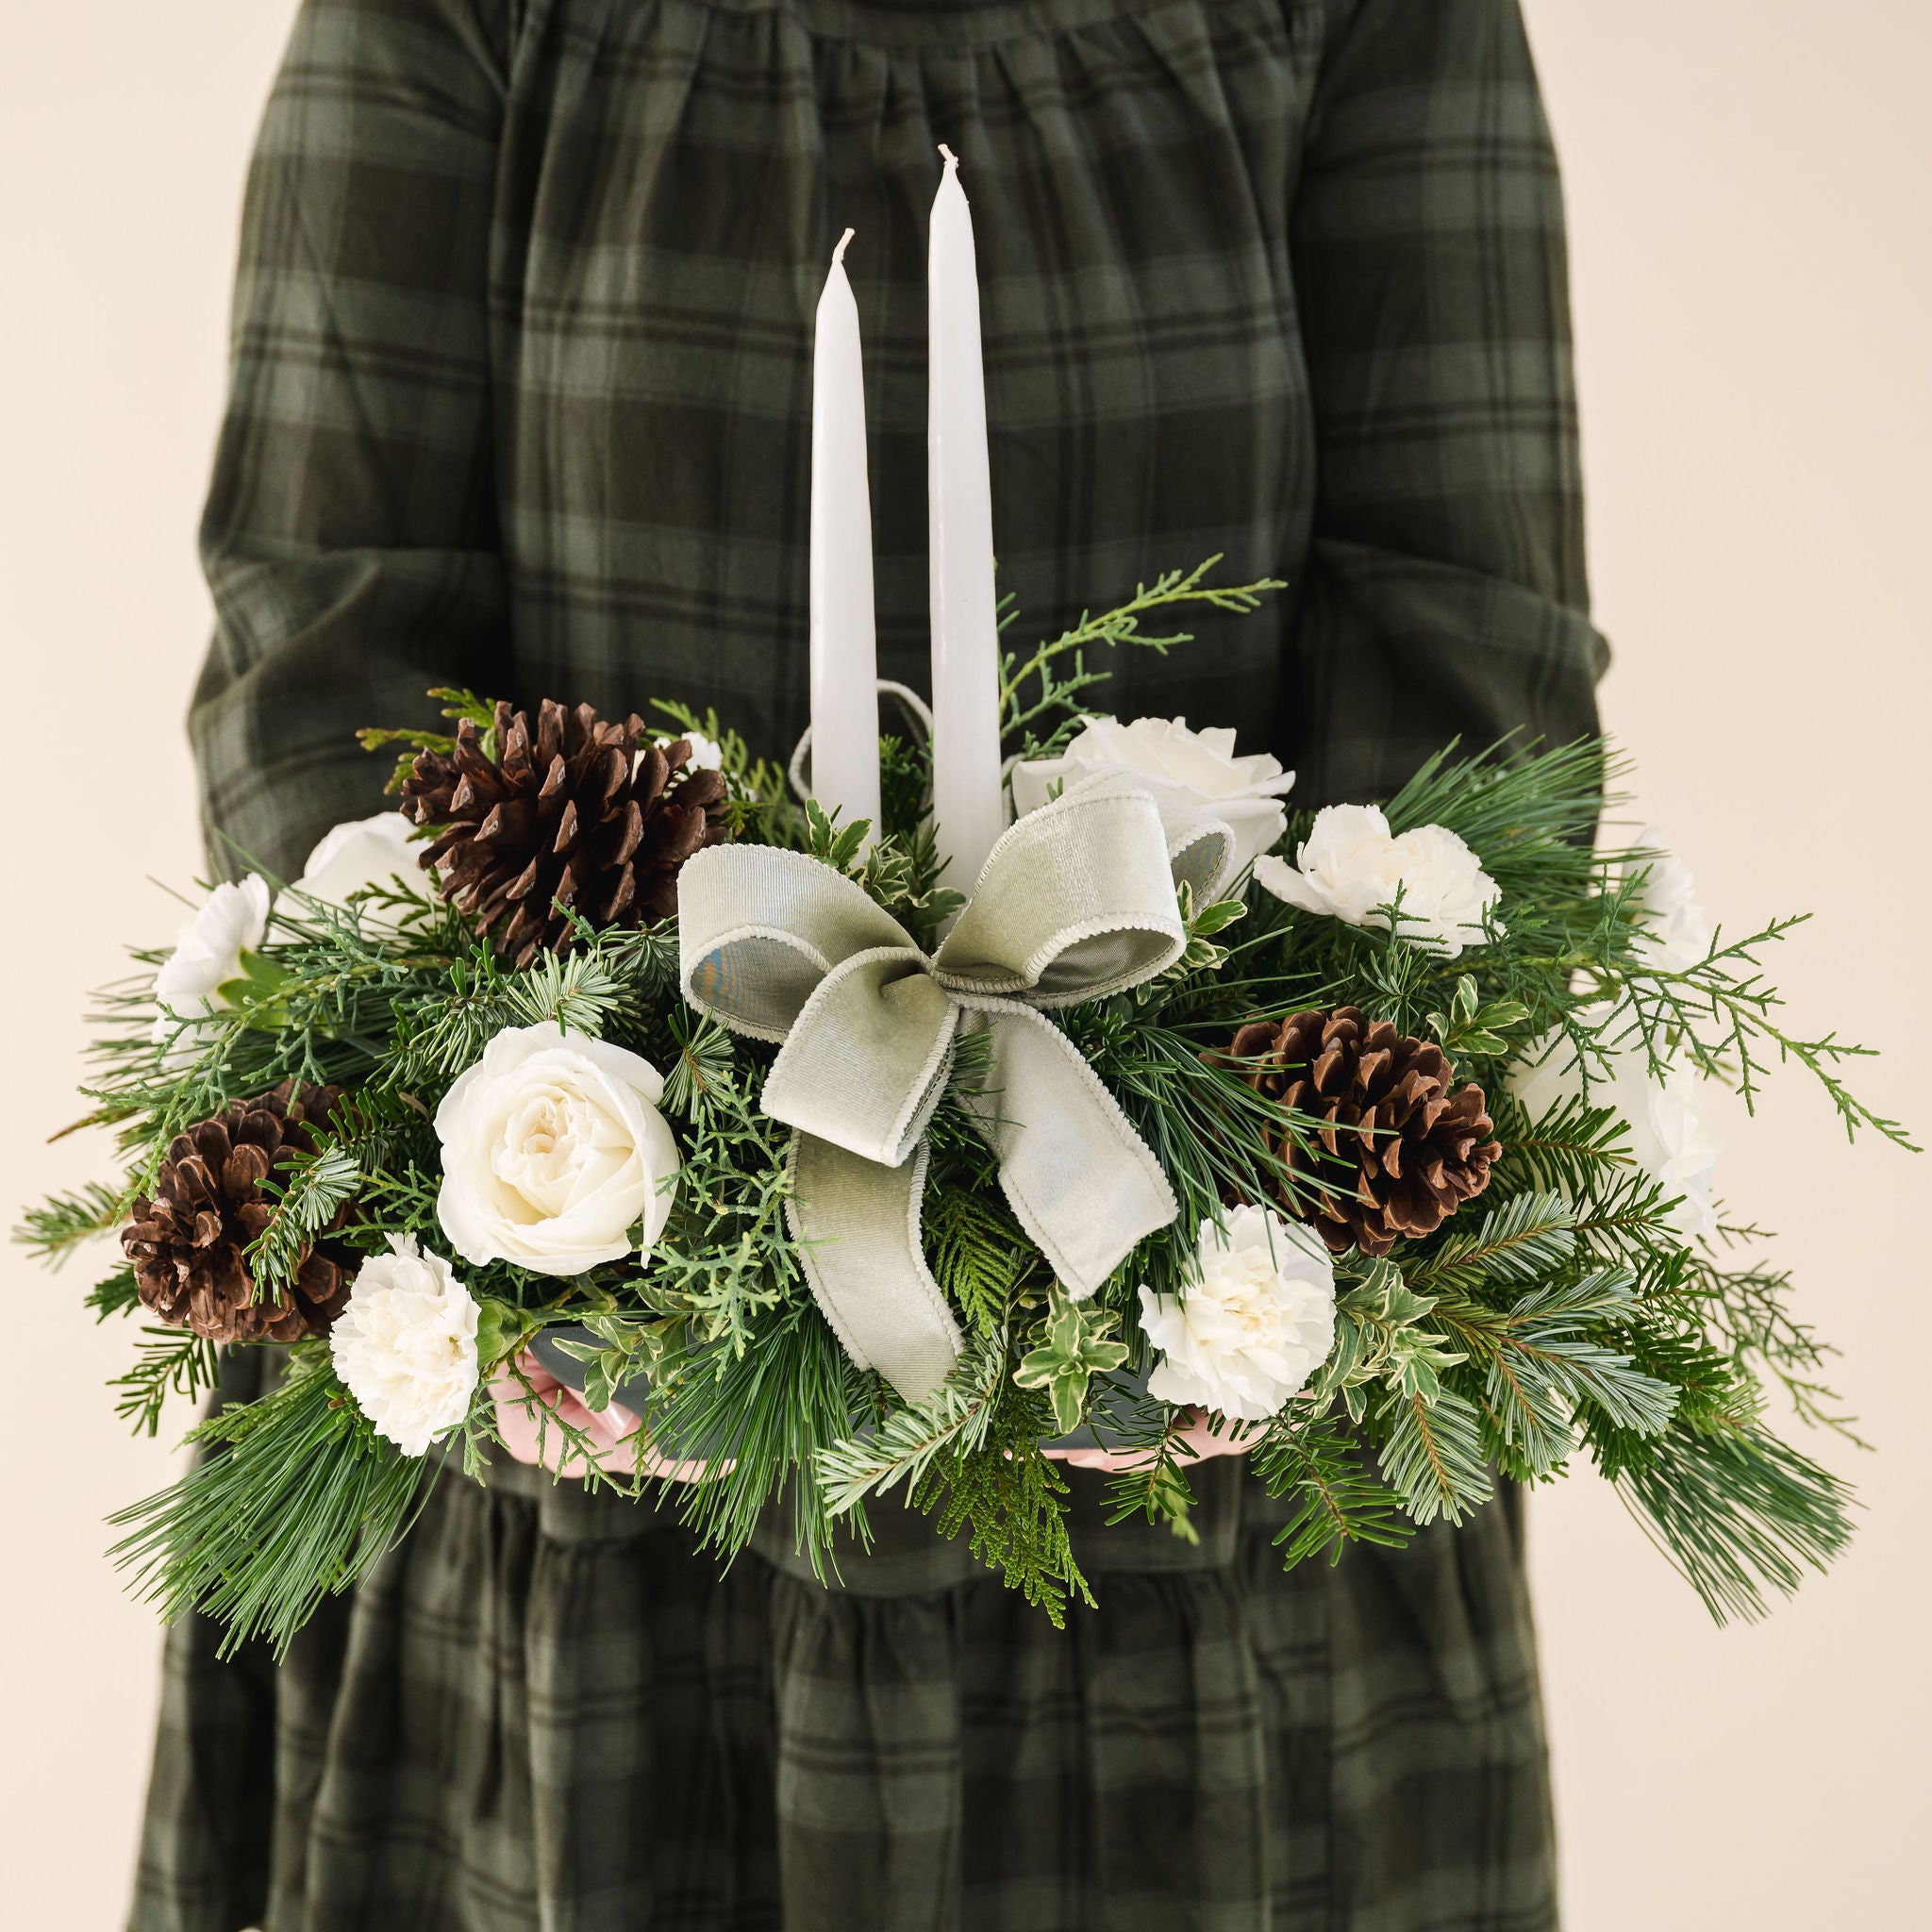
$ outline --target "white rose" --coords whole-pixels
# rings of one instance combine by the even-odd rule
[[[1681,1196],[1666,1223],[1686,1239],[1710,1235],[1718,1225],[1710,1193],[1723,1144],[1705,1108],[1704,1081],[1688,1065],[1670,1064],[1662,1082],[1652,1077],[1641,1039],[1607,1047],[1607,1073],[1592,1073],[1587,1088],[1574,1048],[1565,1034],[1556,1031],[1530,1044],[1507,1074],[1510,1091],[1532,1121],[1542,1118],[1561,1100],[1586,1100],[1591,1106],[1613,1108],[1628,1128],[1628,1150],[1641,1171],[1663,1189],[1665,1199]],[[1602,1008],[1580,1016],[1594,1024],[1604,1022]]]
[[[1641,901],[1652,935],[1639,941],[1635,949],[1641,959],[1664,972],[1683,972],[1700,963],[1707,955],[1713,937],[1707,918],[1697,899],[1693,878],[1687,866],[1664,849],[1663,832],[1652,825],[1640,834],[1638,845],[1657,855],[1646,861],[1633,861],[1626,869],[1626,875],[1647,872]]]
[[[156,1020],[152,1033],[157,1042],[166,1041],[177,1024],[170,1015],[186,1017],[215,1008],[219,987],[243,974],[242,953],[258,950],[263,942],[270,907],[270,892],[266,880],[253,874],[240,882],[220,884],[191,919],[178,929],[175,950],[157,971],[154,994],[164,1010]]]
[[[479,1375],[476,1341],[479,1307],[441,1256],[420,1253],[415,1236],[390,1236],[391,1254],[369,1258],[357,1275],[348,1306],[331,1327],[329,1341],[336,1371],[377,1432],[414,1457],[425,1454],[433,1439],[463,1423]]]
[[[1335,1292],[1332,1258],[1319,1237],[1305,1225],[1288,1224],[1272,1211],[1244,1205],[1228,1211],[1225,1232],[1204,1221],[1198,1255],[1198,1280],[1190,1285],[1184,1299],[1141,1288],[1141,1327],[1164,1357],[1149,1379],[1149,1391],[1162,1401],[1211,1409],[1232,1420],[1261,1421],[1273,1416],[1304,1387],[1333,1348]]]
[[[1141,718],[1124,726],[1109,716],[1090,717],[1059,758],[1016,763],[1010,777],[1015,809],[1021,816],[1046,804],[1056,791],[1101,770],[1124,770],[1141,779],[1156,802],[1172,849],[1208,820],[1228,824],[1235,837],[1232,878],[1280,838],[1288,821],[1278,799],[1295,781],[1270,754],[1235,755],[1236,732],[1225,727],[1192,732],[1182,719]]]
[[[1443,826],[1428,824],[1393,837],[1382,810],[1372,806],[1344,805],[1323,808],[1297,852],[1295,867],[1274,856],[1256,860],[1255,880],[1274,896],[1304,910],[1382,930],[1390,928],[1385,908],[1401,896],[1400,938],[1420,948],[1451,959],[1484,938],[1484,916],[1497,902],[1501,893],[1465,841]]]
[[[443,1177],[437,1206],[441,1225],[458,1253],[476,1265],[501,1259],[536,1273],[568,1276],[630,1253],[629,1231],[642,1222],[642,1250],[647,1254],[665,1224],[679,1158],[669,1126],[658,1109],[663,1080],[649,1061],[622,1048],[545,1024],[502,1031],[446,1093],[434,1122],[442,1146]]]
[[[366,819],[338,824],[314,847],[293,890],[312,899],[349,910],[353,894],[376,888],[427,901],[427,881],[417,861],[421,847],[411,841],[411,822],[400,810],[390,810]],[[358,909],[365,924],[394,927],[402,908],[366,901]]]

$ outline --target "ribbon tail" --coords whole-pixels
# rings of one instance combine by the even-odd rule
[[[1169,835],[1168,857],[1175,884],[1191,887],[1196,911],[1218,901],[1231,883],[1237,870],[1238,841],[1230,824],[1209,812],[1197,814]]]
[[[928,1154],[923,1142],[906,1162],[894,1168],[863,1158],[801,1130],[793,1135],[789,1163],[793,1186],[787,1215],[814,1297],[847,1354],[859,1368],[875,1368],[909,1404],[924,1400],[953,1368],[962,1349],[960,1332],[924,1258],[919,1226]]]
[[[999,1158],[1001,1185],[1015,1214],[1074,1299],[1093,1294],[1141,1240],[1174,1222],[1179,1208],[1156,1158],[1074,1043],[1039,1012],[1009,1004],[993,1010],[968,1010],[960,1031],[991,1033],[991,1068],[984,1083],[957,1094]]]

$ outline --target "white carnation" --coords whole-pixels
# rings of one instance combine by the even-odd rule
[[[479,1375],[476,1341],[479,1307],[441,1256],[420,1253],[415,1236],[390,1236],[391,1254],[369,1258],[357,1275],[348,1306],[331,1327],[329,1340],[336,1371],[375,1429],[412,1457],[424,1455],[434,1439],[462,1424]]]
[[[1295,778],[1270,754],[1236,755],[1236,732],[1231,728],[1190,729],[1183,719],[1141,718],[1124,726],[1111,716],[1091,716],[1058,758],[1016,763],[1011,777],[1015,810],[1023,815],[1046,804],[1057,791],[1098,771],[1127,771],[1141,780],[1157,803],[1171,849],[1178,848],[1208,822],[1224,823],[1234,835],[1232,878],[1280,838],[1288,821],[1278,799],[1291,789]]]
[[[678,734],[691,746],[691,756],[685,768],[691,771],[708,770],[722,771],[724,766],[723,747],[701,732],[691,730]],[[645,753],[641,744],[633,756],[633,776],[641,765]],[[661,739],[657,741],[657,748],[667,755],[677,739]]]
[[[375,889],[427,900],[427,881],[417,861],[422,848],[412,841],[410,820],[399,810],[389,810],[367,819],[339,824],[315,846],[292,890],[315,900],[349,910],[353,895]],[[378,903],[363,903],[358,909],[365,924],[393,927],[402,908]]]
[[[1288,1224],[1272,1211],[1244,1205],[1228,1211],[1224,1231],[1204,1221],[1198,1254],[1198,1280],[1190,1285],[1184,1299],[1140,1289],[1142,1328],[1163,1356],[1148,1382],[1151,1394],[1171,1404],[1197,1406],[1234,1420],[1261,1421],[1275,1414],[1325,1361],[1334,1344],[1335,1289],[1332,1260],[1320,1238],[1304,1225]]]
[[[1641,902],[1651,935],[1638,941],[1635,950],[1642,960],[1663,972],[1683,972],[1704,961],[1714,938],[1707,916],[1697,898],[1693,877],[1686,866],[1665,849],[1662,831],[1652,825],[1640,834],[1638,845],[1657,855],[1646,861],[1632,862],[1627,873],[1646,872]]]
[[[220,987],[243,974],[243,954],[261,947],[270,909],[270,890],[261,876],[252,874],[242,881],[220,884],[189,921],[178,929],[175,948],[156,973],[155,996],[163,1009],[152,1028],[156,1041],[165,1041],[175,1030],[176,1020],[214,1010]]]
[[[650,1062],[625,1049],[546,1024],[501,1031],[448,1091],[435,1116],[444,1169],[437,1213],[456,1251],[475,1264],[503,1260],[541,1274],[572,1275],[631,1252],[630,1230],[642,1223],[641,1249],[647,1254],[668,1217],[679,1157],[670,1129],[658,1108],[663,1080]]]
[[[1682,1197],[1666,1219],[1686,1239],[1710,1235],[1717,1226],[1711,1190],[1723,1144],[1705,1108],[1705,1082],[1690,1066],[1670,1064],[1661,1082],[1653,1077],[1640,1039],[1607,1047],[1607,1071],[1598,1074],[1594,1060],[1588,1088],[1574,1046],[1566,1035],[1555,1031],[1529,1045],[1508,1074],[1509,1090],[1532,1121],[1542,1118],[1561,1100],[1586,1100],[1590,1106],[1613,1108],[1628,1128],[1628,1151],[1641,1171],[1663,1189],[1665,1198]],[[1607,1017],[1600,1008],[1579,1017],[1607,1029]]]
[[[701,732],[690,731],[682,734],[691,748],[689,767],[694,770],[723,770],[723,747]]]
[[[1274,896],[1302,909],[1380,930],[1390,928],[1386,908],[1400,899],[1400,938],[1418,947],[1451,959],[1484,939],[1484,918],[1497,903],[1501,891],[1459,836],[1440,825],[1423,826],[1394,837],[1379,808],[1343,804],[1321,809],[1292,865],[1269,856],[1256,860],[1255,880]]]

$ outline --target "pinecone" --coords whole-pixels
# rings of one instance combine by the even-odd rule
[[[291,1341],[325,1331],[348,1301],[355,1261],[353,1253],[326,1240],[347,1218],[348,1208],[339,1210],[320,1241],[303,1249],[292,1285],[258,1300],[242,1254],[270,1220],[275,1206],[260,1186],[285,1150],[314,1151],[310,1123],[325,1123],[340,1098],[340,1088],[305,1086],[297,1096],[292,1079],[258,1098],[232,1101],[222,1113],[175,1138],[158,1173],[153,1196],[137,1200],[121,1240],[134,1269],[140,1301],[162,1321],[220,1342]]]
[[[546,699],[533,727],[526,714],[499,702],[495,710],[496,760],[485,755],[478,726],[464,720],[453,754],[421,753],[403,787],[404,808],[418,824],[441,827],[420,862],[439,867],[442,898],[469,916],[518,967],[527,966],[540,950],[568,951],[572,928],[558,903],[598,926],[632,924],[675,912],[675,874],[691,854],[724,838],[725,782],[722,773],[691,767],[691,744],[683,739],[659,747],[635,714],[621,724],[603,721],[588,704],[571,710]]]
[[[1259,1020],[1241,1026],[1227,1050],[1256,1091],[1305,1115],[1329,1123],[1307,1151],[1284,1135],[1276,1152],[1285,1169],[1279,1198],[1291,1213],[1313,1222],[1330,1251],[1340,1254],[1353,1244],[1371,1257],[1386,1254],[1398,1237],[1424,1237],[1488,1185],[1491,1164],[1500,1153],[1481,1087],[1467,1083],[1452,1089],[1453,1070],[1440,1045],[1400,1035],[1391,1022],[1369,1023],[1359,1009],[1344,1006],[1330,1012],[1302,1011],[1278,1024]],[[1293,1186],[1293,1178],[1316,1175],[1344,1191],[1338,1193]]]

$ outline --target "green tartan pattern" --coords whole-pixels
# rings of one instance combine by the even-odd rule
[[[865,332],[882,672],[925,686],[924,229],[942,140],[958,151],[978,235],[1000,573],[1034,634],[1208,552],[1292,586],[1262,617],[1206,620],[1195,648],[1121,663],[1108,706],[1226,724],[1299,769],[1302,802],[1384,794],[1445,739],[1587,731],[1606,649],[1588,621],[1558,183],[1514,0],[308,0],[265,119],[245,208],[230,402],[202,536],[219,621],[192,716],[209,833],[286,874],[333,822],[376,808],[381,768],[352,746],[356,726],[428,717],[428,683],[629,708],[657,694],[716,707],[764,752],[784,756],[805,721],[810,315],[840,228]],[[446,1477],[422,1525],[368,1587],[319,1618],[284,1668],[216,1660],[205,1624],[175,1630],[133,1924],[149,1932],[377,1932],[509,1927],[1347,1927],[1356,1932],[1507,1932],[1555,1924],[1546,1774],[1521,1570],[1505,1512],[1408,1550],[1283,1575],[1269,1543],[1276,1508],[1231,1464],[1203,1476],[1202,1545],[1082,1524],[1102,1603],[1061,1635],[913,1524],[826,1591],[804,1577],[775,1527],[724,1576],[652,1513],[506,1473],[488,1491]]]
[[[1272,1540],[1281,1510],[1228,1463],[1202,1485],[1227,1535],[1211,1561],[1167,1571],[1095,1568],[1101,1609],[1074,1612],[1064,1634],[990,1576],[908,1595],[830,1591],[754,1557],[719,1572],[659,1513],[509,1468],[487,1489],[446,1476],[408,1542],[351,1602],[327,1604],[277,1674],[258,1652],[219,1664],[212,1626],[193,1619],[173,1632],[136,1925],[244,1926],[358,1932],[712,1932],[712,1928],[1043,1932],[1324,1932],[1477,1927],[1523,1932],[1555,1924],[1541,1726],[1511,1498],[1457,1534],[1438,1526],[1399,1556],[1369,1551],[1284,1578]],[[1084,1558],[1100,1557],[1099,1478],[1075,1471]]]

